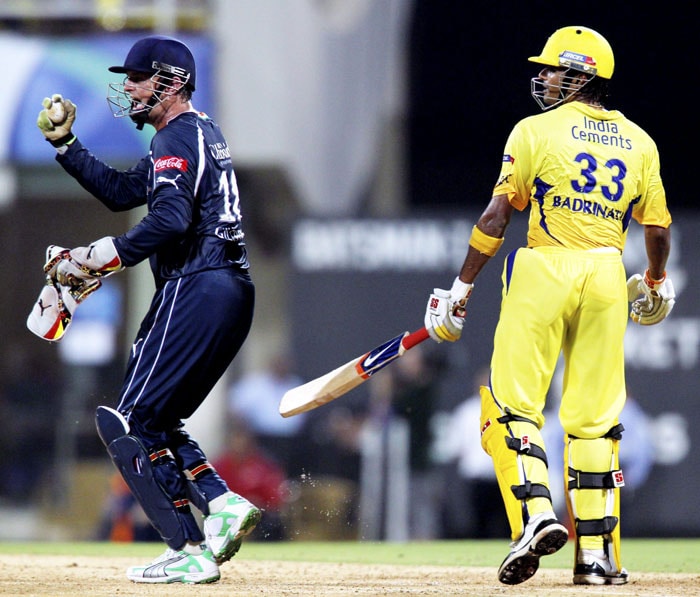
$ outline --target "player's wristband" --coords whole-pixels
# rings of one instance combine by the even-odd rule
[[[72,133],[69,133],[58,139],[52,140],[47,138],[46,140],[54,147],[58,149],[58,148],[72,144],[76,139],[76,135]]]
[[[469,243],[473,247],[481,253],[492,257],[497,253],[504,241],[504,238],[496,238],[488,235],[483,232],[475,225],[472,230],[472,234]]]
[[[650,274],[648,269],[646,269],[644,275],[644,284],[652,290],[658,290],[662,286],[666,279],[666,272],[664,271],[661,279],[657,280],[651,278]]]

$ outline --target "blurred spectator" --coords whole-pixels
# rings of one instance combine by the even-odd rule
[[[363,435],[361,522],[363,538],[368,539],[406,540],[410,539],[421,540],[436,539],[440,534],[440,473],[432,459],[431,449],[433,437],[431,423],[438,398],[438,383],[441,364],[433,361],[423,347],[419,345],[407,352],[394,363],[372,378],[370,407]]]
[[[309,411],[300,435],[300,449],[303,453],[302,466],[302,474],[305,478],[309,476],[320,476],[341,478],[357,483],[360,476],[360,443],[366,416],[366,406],[363,401],[353,400],[362,395],[360,390],[356,394],[343,396],[338,400]]]
[[[260,446],[254,432],[245,420],[231,416],[227,429],[228,444],[226,448],[212,464],[219,474],[234,492],[243,495],[254,504],[263,510],[262,519],[255,530],[253,536],[270,540],[280,540],[286,537],[282,516],[287,493],[286,489],[287,479],[284,469]]]
[[[94,411],[121,382],[121,369],[117,364],[117,354],[119,327],[123,300],[121,286],[110,279],[105,279],[98,290],[85,300],[75,312],[70,329],[56,346],[62,365],[63,391],[55,405],[55,426],[54,475],[52,491],[54,504],[63,508],[69,503],[77,462],[84,457],[103,457],[104,447],[95,431]]]
[[[353,540],[357,538],[358,486],[360,471],[360,439],[364,423],[366,402],[362,388],[321,407],[309,411],[299,438],[300,450],[303,456],[301,463],[303,469],[301,474],[290,480],[290,491],[292,498],[289,509],[291,526],[295,538],[318,541]]]
[[[409,463],[410,473],[409,492],[412,500],[421,506],[409,508],[409,526],[411,539],[436,539],[439,534],[439,507],[440,493],[437,470],[431,459],[430,449],[433,439],[431,425],[431,420],[435,410],[438,397],[438,388],[436,382],[436,369],[427,357],[423,346],[417,346],[398,359],[391,370],[391,376],[393,401],[392,408],[395,415],[408,423],[409,433]]]
[[[118,472],[114,472],[109,479],[109,491],[98,527],[96,539],[101,541],[124,542],[141,542],[148,541],[161,542],[161,538],[146,516],[143,510]]]
[[[466,538],[503,538],[509,535],[509,528],[492,461],[481,446],[480,429],[481,401],[478,387],[488,384],[489,368],[485,367],[477,371],[474,380],[474,393],[454,409],[447,427],[444,448],[451,461],[446,477],[446,485],[443,494],[443,534],[445,538],[453,539]]]
[[[291,358],[286,354],[279,353],[271,358],[265,369],[246,373],[231,385],[228,396],[229,414],[246,421],[262,446],[282,465],[287,476],[295,476],[301,473],[300,448],[298,441],[299,433],[306,419],[305,413],[284,419],[279,413],[279,402],[286,391],[304,382],[294,371]]]

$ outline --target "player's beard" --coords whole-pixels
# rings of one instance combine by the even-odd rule
[[[148,123],[149,116],[151,111],[157,102],[155,94],[152,94],[148,101],[144,104],[140,102],[136,102],[132,100],[132,107],[129,116],[130,118],[136,125],[137,130],[143,130],[144,125]]]

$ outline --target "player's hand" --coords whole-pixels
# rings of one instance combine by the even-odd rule
[[[466,311],[466,304],[472,292],[473,284],[467,284],[456,278],[450,291],[436,288],[429,298],[426,309],[424,324],[431,338],[439,343],[443,341],[455,342],[461,337]]]
[[[46,276],[46,282],[27,320],[26,325],[31,332],[48,341],[58,341],[64,336],[70,325],[75,311],[80,303],[101,286],[101,281],[97,279],[81,281],[80,285],[69,287],[61,285],[54,276],[58,265],[61,261],[69,259],[69,250],[53,245],[48,247],[44,269]]]
[[[120,271],[124,267],[114,245],[113,237],[105,237],[92,243],[87,247],[80,247],[70,250],[67,258],[61,259],[55,267],[55,277],[60,284],[71,287],[81,286],[84,281],[107,276]]]
[[[101,286],[101,282],[97,279],[80,280],[76,279],[72,285],[68,286],[63,286],[59,283],[57,274],[58,266],[62,261],[70,259],[70,250],[56,245],[51,245],[47,248],[46,255],[46,261],[43,269],[47,279],[47,287],[56,286],[59,293],[65,297],[64,301],[70,313],[72,313],[71,300],[77,304],[81,302]]]
[[[54,94],[51,98],[44,98],[42,103],[43,108],[39,113],[37,120],[37,125],[48,141],[56,147],[64,145],[74,137],[71,129],[76,117],[77,106],[67,99],[63,99],[62,95],[58,94]]]
[[[644,275],[636,274],[630,277],[627,282],[628,299],[631,303],[630,318],[641,325],[653,325],[659,323],[669,315],[675,303],[675,292],[672,282],[666,274],[661,280],[655,280],[650,277],[647,269]]]
[[[42,290],[27,319],[26,325],[31,332],[48,341],[58,341],[64,336],[70,325],[76,309],[81,302],[100,287],[100,280],[84,281],[80,287],[70,288],[63,286],[47,275],[46,284]]]

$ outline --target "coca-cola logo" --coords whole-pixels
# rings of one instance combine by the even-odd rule
[[[175,169],[185,172],[187,171],[187,160],[176,156],[164,156],[157,159],[154,164],[154,169],[156,173],[164,170]]]

